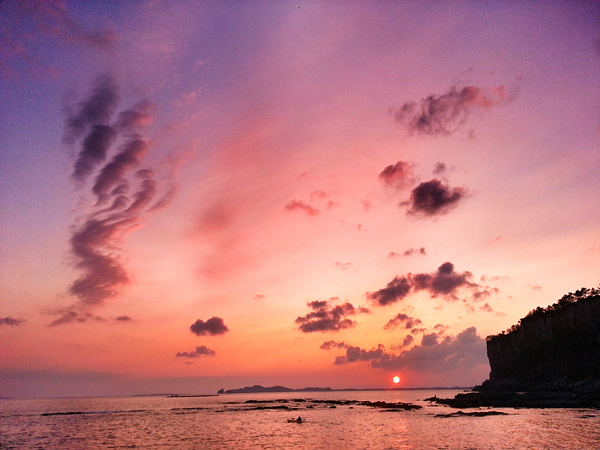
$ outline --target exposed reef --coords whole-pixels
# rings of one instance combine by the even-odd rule
[[[493,411],[480,411],[470,412],[466,413],[462,411],[452,413],[446,414],[436,414],[435,417],[447,418],[454,417],[479,417],[490,416],[505,415],[509,415],[505,412]]]
[[[489,379],[473,389],[474,392],[459,394],[453,399],[432,398],[428,400],[458,408],[489,406],[496,407],[600,407],[600,290],[583,288],[573,293],[566,294],[556,303],[545,308],[540,307],[530,312],[509,330],[487,338],[487,353],[491,370]]]
[[[336,408],[339,406],[347,406],[351,408],[355,406],[361,406],[380,409],[387,412],[413,411],[414,410],[422,409],[422,406],[409,403],[398,402],[394,403],[379,401],[337,400],[308,399],[297,398],[293,399],[255,400],[249,400],[242,402],[229,402],[225,404],[225,408],[219,412],[234,411],[278,410],[293,411],[320,408]]]

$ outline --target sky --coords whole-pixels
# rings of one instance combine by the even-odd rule
[[[4,0],[0,10],[0,397],[43,397],[174,393],[203,394],[257,384],[293,387],[374,388],[478,385],[490,375],[484,338],[509,328],[535,307],[551,305],[566,293],[600,283],[600,121],[600,3],[579,1],[347,2],[311,1],[107,1],[103,2]]]

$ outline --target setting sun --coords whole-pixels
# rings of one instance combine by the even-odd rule
[[[396,375],[393,379],[394,384],[395,383],[399,383],[400,382],[400,378],[397,376]]]

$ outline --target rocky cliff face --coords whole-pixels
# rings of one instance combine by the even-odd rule
[[[540,308],[531,312],[507,332],[487,338],[487,352],[491,368],[490,379],[483,383],[483,389],[496,389],[500,388],[516,390],[541,386],[553,388],[569,387],[575,383],[593,380],[600,380],[600,289],[583,289],[573,294],[567,294],[559,302],[544,309]]]

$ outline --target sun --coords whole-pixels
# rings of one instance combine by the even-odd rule
[[[400,378],[398,376],[394,376],[393,378],[393,382],[395,383],[399,383],[400,382]]]

